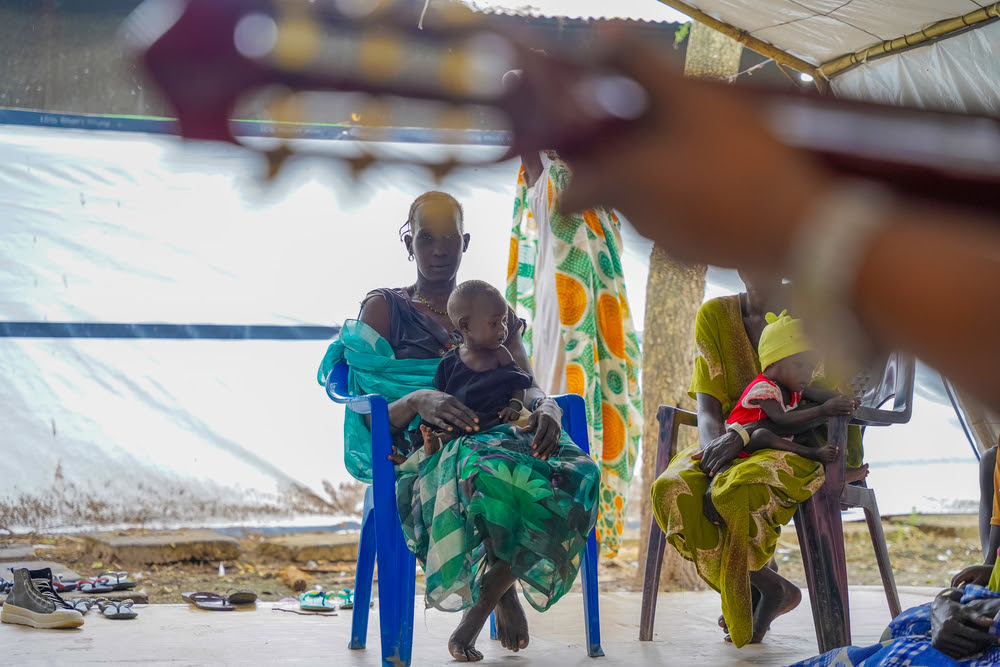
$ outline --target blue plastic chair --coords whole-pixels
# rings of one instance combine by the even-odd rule
[[[415,557],[406,546],[397,512],[394,467],[388,457],[392,444],[386,398],[377,394],[351,396],[348,392],[348,365],[343,361],[335,365],[327,380],[326,391],[331,399],[358,413],[371,415],[373,484],[366,491],[356,573],[355,594],[350,649],[365,649],[374,566],[377,560],[379,572],[379,609],[383,666],[411,665],[415,586]],[[581,565],[588,655],[592,657],[604,656],[600,640],[597,576],[597,536],[592,532],[588,539]],[[568,394],[554,397],[563,411],[562,426],[581,449],[589,454],[585,406],[581,396]],[[496,639],[495,624],[491,614],[490,637]]]

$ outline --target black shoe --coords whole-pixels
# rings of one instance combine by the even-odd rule
[[[78,627],[84,623],[83,615],[57,595],[52,586],[52,574],[49,568],[31,571],[21,568],[13,572],[14,582],[13,587],[0,612],[0,621],[40,628],[69,628]]]

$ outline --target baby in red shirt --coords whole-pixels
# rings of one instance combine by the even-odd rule
[[[727,419],[727,429],[736,431],[744,439],[744,448],[738,457],[745,458],[757,450],[772,449],[788,451],[812,460],[826,463],[835,460],[838,447],[818,442],[812,430],[832,416],[851,414],[857,405],[855,400],[835,392],[810,386],[818,359],[802,331],[801,320],[791,319],[784,310],[778,317],[769,312],[766,316],[768,324],[763,330],[758,348],[763,372],[750,383]],[[807,408],[799,407],[803,398],[818,405]]]

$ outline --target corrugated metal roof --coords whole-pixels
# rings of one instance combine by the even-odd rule
[[[593,19],[621,19],[669,23],[682,22],[690,20],[682,14],[656,0],[616,0],[612,2],[605,0],[462,0],[463,3],[481,12],[534,17]]]

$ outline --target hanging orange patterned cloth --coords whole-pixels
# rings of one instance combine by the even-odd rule
[[[602,464],[602,482],[597,533],[604,555],[617,555],[625,522],[627,489],[633,475],[641,434],[642,414],[638,375],[641,364],[640,350],[629,308],[621,262],[622,245],[619,221],[613,211],[601,208],[566,216],[556,210],[560,194],[571,178],[569,168],[553,154],[541,153],[543,173],[531,188],[527,186],[523,167],[519,175],[510,246],[506,298],[528,327],[523,337],[539,387],[551,393],[574,392],[585,398],[592,455]]]

